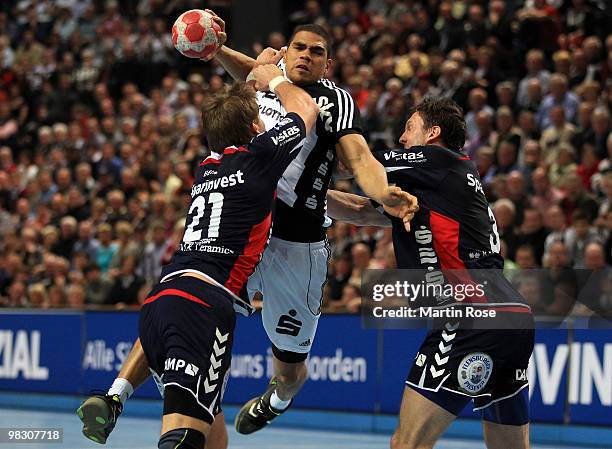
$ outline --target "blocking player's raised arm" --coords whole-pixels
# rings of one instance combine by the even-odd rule
[[[225,31],[225,21],[213,11],[209,9],[204,10],[213,16],[213,21],[217,24],[221,31],[217,34],[219,39],[220,45],[218,50],[208,58],[203,60],[207,61],[215,58],[230,75],[234,80],[241,81],[245,81],[248,74],[255,65],[256,60],[248,56],[223,45],[227,39],[227,35]]]
[[[234,80],[239,81],[246,81],[248,75],[258,63],[263,64],[271,63],[277,64],[283,55],[280,50],[276,50],[271,48],[266,48],[256,60],[245,54],[223,45],[227,39],[227,35],[225,32],[225,22],[217,15],[212,10],[206,9],[213,17],[214,22],[220,27],[221,31],[218,35],[221,44],[218,50],[211,56],[207,60],[215,58]]]
[[[253,72],[255,83],[260,90],[270,90],[275,93],[283,105],[287,113],[275,126],[266,132],[260,134],[251,141],[251,148],[260,155],[267,157],[272,176],[280,177],[290,163],[298,154],[305,144],[307,135],[314,127],[318,111],[318,107],[307,93],[297,86],[287,82],[279,68],[274,65],[270,64],[256,67]]]
[[[365,140],[361,134],[349,134],[341,137],[336,148],[339,157],[341,161],[353,174],[357,183],[368,196],[378,202],[386,206],[393,208],[400,206],[400,210],[404,211],[411,210],[416,210],[418,206],[415,197],[407,193],[396,187],[389,186],[385,169],[374,157],[369,149]],[[409,230],[409,225],[407,221],[407,230]]]
[[[234,79],[238,81],[245,81],[248,75],[255,65],[256,60],[244,54],[223,45],[216,54],[215,58],[230,75]]]

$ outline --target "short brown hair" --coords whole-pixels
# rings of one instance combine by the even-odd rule
[[[252,139],[253,135],[250,126],[257,118],[259,112],[254,89],[245,83],[236,82],[222,91],[206,98],[202,107],[202,114],[203,130],[208,142],[209,148],[214,151],[221,152],[229,146],[247,143]]]
[[[463,115],[463,111],[461,107],[451,99],[441,99],[427,98],[414,108],[414,113],[419,113],[424,123],[425,129],[430,129],[434,126],[439,126],[441,129],[441,138],[447,147],[454,150],[459,150],[464,146],[466,138],[466,124]]]

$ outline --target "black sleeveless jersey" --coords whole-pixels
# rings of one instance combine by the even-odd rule
[[[319,105],[320,109],[315,129],[307,138],[304,148],[288,167],[279,182],[273,235],[285,240],[299,242],[309,242],[320,241],[325,238],[325,226],[332,223],[326,223],[326,197],[336,157],[335,145],[342,136],[355,133],[362,134],[360,113],[353,99],[347,91],[338,87],[331,81],[323,79],[311,85],[301,86],[314,100]],[[286,113],[277,97],[272,92],[258,92],[257,100],[259,105],[260,116],[269,130]]]

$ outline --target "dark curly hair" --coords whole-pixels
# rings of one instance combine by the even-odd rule
[[[428,129],[438,125],[441,129],[441,139],[448,148],[459,151],[464,145],[466,138],[466,124],[463,115],[463,110],[456,102],[451,99],[443,98],[444,99],[426,98],[414,108],[413,113],[418,113],[423,120],[425,128]]]

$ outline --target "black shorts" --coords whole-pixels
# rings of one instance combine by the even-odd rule
[[[534,330],[530,328],[511,330],[468,330],[454,329],[451,323],[447,323],[445,329],[433,331],[428,334],[420,348],[407,379],[407,384],[452,414],[458,415],[470,400],[474,400],[474,411],[482,411],[491,405],[516,396],[519,403],[505,403],[509,407],[508,411],[496,411],[496,419],[485,419],[503,424],[520,425],[528,423],[528,405],[523,396],[517,397],[522,390],[528,391],[527,368],[534,344]]]
[[[155,286],[145,301],[140,314],[139,332],[141,341],[149,366],[165,389],[176,388],[189,393],[194,399],[189,405],[183,399],[178,406],[174,400],[170,404],[164,403],[164,414],[173,413],[181,413],[211,423],[219,412],[230,366],[234,327],[236,319],[231,297],[221,289],[193,277],[186,276],[174,278]]]

